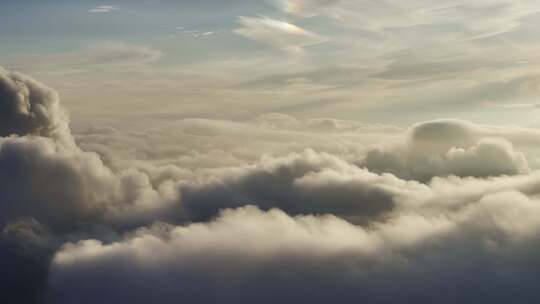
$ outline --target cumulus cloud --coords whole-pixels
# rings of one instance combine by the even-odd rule
[[[376,148],[368,151],[364,159],[358,164],[378,173],[388,172],[403,178],[427,181],[436,176],[442,176],[455,175],[463,177],[471,176],[478,177],[524,174],[529,172],[530,168],[524,153],[516,151],[512,142],[522,145],[529,142],[536,142],[536,131],[529,130],[530,136],[518,129],[513,132],[511,128],[506,130],[478,125],[458,120],[439,120],[414,125],[410,130],[406,144],[382,148]]]
[[[365,222],[393,209],[394,205],[394,197],[416,187],[422,186],[401,181],[392,176],[380,176],[358,168],[328,154],[318,154],[309,150],[299,154],[294,154],[281,158],[263,158],[259,164],[242,168],[234,168],[216,171],[209,178],[196,182],[181,182],[182,205],[189,217],[195,220],[207,220],[222,209],[237,207],[253,204],[265,209],[278,208],[292,214],[334,214],[358,222]]]
[[[206,303],[255,302],[259,303],[344,302],[396,303],[396,298],[414,302],[504,302],[536,299],[538,252],[540,172],[531,169],[522,148],[538,145],[538,130],[487,126],[456,120],[439,120],[415,124],[406,132],[397,127],[326,118],[299,119],[283,114],[265,114],[242,123],[190,118],[163,124],[169,135],[159,130],[126,133],[115,128],[95,126],[72,137],[67,117],[54,90],[22,74],[0,70],[0,90],[0,261],[3,271],[0,284],[7,292],[0,294],[0,301],[71,303],[83,300],[89,303],[145,303],[157,300],[167,303],[202,301]],[[369,140],[394,139],[385,147],[373,148]],[[117,151],[128,146],[141,151],[124,154]],[[156,149],[143,150],[145,145]]]
[[[0,230],[4,232],[0,239],[0,245],[6,276],[2,277],[3,287],[7,288],[1,300],[10,301],[18,299],[23,302],[28,298],[29,304],[37,300],[43,287],[50,256],[59,245],[63,235],[80,233],[89,227],[101,226],[126,227],[140,221],[152,221],[159,218],[167,196],[174,202],[176,196],[164,186],[152,185],[145,173],[135,169],[115,172],[105,165],[97,154],[81,150],[73,139],[66,114],[59,104],[58,96],[55,91],[27,76],[1,69],[0,74],[0,190],[2,196],[0,207]]]
[[[152,184],[148,175],[144,172],[132,168],[120,171],[114,171],[103,163],[98,154],[81,150],[74,141],[69,128],[66,114],[60,106],[58,97],[55,91],[24,75],[1,70],[0,105],[2,120],[0,124],[0,191],[3,195],[0,216],[0,228],[11,220],[23,217],[31,217],[41,223],[58,231],[69,231],[84,223],[115,222],[127,224],[132,220],[142,219],[148,216],[152,219],[165,207],[167,201],[175,201],[176,197],[165,185]]]
[[[7,302],[34,303],[39,303],[46,289],[46,280],[50,259],[55,250],[61,243],[56,239],[48,228],[31,218],[22,218],[13,221],[4,226],[0,232],[0,266],[2,270],[2,274],[0,277],[0,284],[2,291],[1,300]]]
[[[95,240],[90,240],[69,244],[56,254],[52,266],[50,284],[53,298],[63,304],[83,298],[91,302],[109,301],[115,303],[130,302],[141,303],[158,298],[165,303],[174,303],[179,299],[212,303],[256,302],[261,303],[296,303],[300,302],[325,303],[329,301],[352,302],[361,299],[366,302],[393,303],[406,297],[407,301],[452,303],[463,301],[502,303],[516,299],[516,294],[528,299],[535,298],[536,268],[529,268],[538,262],[538,237],[536,231],[540,226],[538,204],[517,193],[510,192],[483,198],[472,207],[438,217],[424,217],[412,214],[402,214],[390,221],[367,229],[352,225],[332,216],[321,217],[305,216],[293,218],[278,210],[264,212],[252,207],[225,211],[213,222],[157,231],[142,230],[124,241],[107,245]]]
[[[68,128],[68,119],[66,114],[59,104],[59,99],[57,93],[53,90],[27,76],[19,73],[6,71],[0,67],[0,136],[5,137],[12,135],[17,135],[21,136],[30,135],[37,135],[45,137],[51,137],[66,142],[71,140],[71,136]]]

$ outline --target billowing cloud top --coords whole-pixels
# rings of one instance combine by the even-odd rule
[[[540,232],[540,173],[531,153],[538,144],[539,132],[534,129],[481,125],[459,120],[437,120],[415,124],[407,130],[392,126],[326,118],[300,119],[277,113],[264,114],[243,122],[203,119],[174,119],[150,130],[124,130],[101,125],[73,134],[55,91],[27,76],[2,70],[0,81],[0,218],[1,302],[46,303],[151,303],[203,302],[208,303],[316,303],[339,302],[396,303],[405,300],[419,303],[454,302],[497,303],[536,301]]]
[[[69,133],[67,116],[60,107],[57,93],[53,90],[36,81],[31,78],[19,73],[7,71],[0,67],[0,136],[5,137],[11,135],[17,135],[21,136],[30,135],[36,135],[58,139],[69,140]]]

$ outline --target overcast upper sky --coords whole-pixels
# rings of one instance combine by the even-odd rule
[[[537,30],[540,5],[537,1],[520,0],[441,1],[423,0],[402,1],[318,0],[263,0],[249,1],[119,0],[114,2],[53,0],[0,1],[1,65],[35,75],[58,89],[73,116],[109,115],[174,114],[185,116],[242,119],[259,113],[278,112],[300,117],[329,116],[350,119],[405,124],[420,120],[447,117],[458,117],[490,123],[501,122],[530,126],[537,125],[538,72],[540,37]]]

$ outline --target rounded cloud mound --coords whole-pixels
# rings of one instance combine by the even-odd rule
[[[374,173],[391,173],[401,178],[426,182],[437,176],[445,176],[454,175],[462,177],[483,177],[524,174],[530,172],[528,161],[523,153],[516,150],[511,140],[501,136],[504,134],[469,122],[458,120],[436,120],[414,125],[410,130],[406,145],[385,149],[376,148],[368,151],[364,159],[360,162],[360,166],[365,167]]]
[[[69,141],[71,137],[68,126],[68,119],[66,114],[60,106],[58,96],[56,92],[32,78],[16,72],[10,72],[0,68],[0,137],[4,137],[12,135],[18,135],[20,136],[31,135],[43,136],[65,141]]]
[[[416,153],[445,152],[452,148],[461,148],[468,147],[475,143],[478,139],[474,125],[468,122],[459,120],[435,120],[414,125],[411,129],[409,138],[410,144],[414,149]]]

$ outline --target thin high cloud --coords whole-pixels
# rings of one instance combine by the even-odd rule
[[[300,16],[311,16],[316,15],[320,13],[325,9],[330,9],[342,0],[274,0],[275,5],[285,12],[295,15]]]
[[[114,99],[124,102],[141,99],[133,109],[141,113],[161,110],[151,104],[155,91],[193,102],[169,103],[167,109],[196,116],[209,112],[227,119],[238,115],[236,107],[244,109],[246,113],[285,112],[298,115],[369,119],[405,125],[416,121],[439,117],[458,117],[493,122],[498,114],[524,124],[534,124],[534,111],[518,114],[519,108],[509,107],[510,115],[497,105],[534,103],[538,75],[537,3],[533,1],[466,2],[459,1],[448,6],[435,1],[413,1],[405,3],[393,1],[338,1],[304,0],[300,1],[278,1],[278,5],[260,5],[238,1],[210,5],[226,6],[232,9],[204,10],[209,17],[196,22],[190,19],[211,2],[179,6],[168,0],[161,6],[130,7],[130,13],[141,18],[93,18],[89,21],[97,30],[80,39],[96,41],[107,39],[130,41],[131,34],[141,33],[136,43],[166,53],[168,65],[154,65],[151,69],[119,71],[117,64],[99,66],[108,73],[91,73],[79,78],[72,77],[76,68],[66,68],[73,58],[63,54],[84,51],[85,42],[66,43],[72,51],[34,55],[45,57],[46,75],[42,64],[34,65],[25,60],[25,54],[37,54],[31,50],[7,56],[6,65],[29,72],[61,88],[82,87],[84,92],[73,98],[82,99],[92,95],[95,107],[74,108],[71,113],[83,116],[111,102],[112,95],[105,92],[112,82],[127,88],[114,93]],[[207,102],[194,102],[210,95],[235,103],[234,108],[213,98]],[[246,24],[238,20],[238,16],[249,16],[260,21]],[[397,107],[406,111],[408,115],[387,116]],[[493,106],[494,115],[483,115],[486,103]],[[134,83],[143,83],[134,94],[128,86]],[[298,27],[276,25],[259,16]],[[304,32],[313,33],[327,43],[317,44],[318,40]],[[303,56],[285,56],[272,48]],[[162,11],[158,20],[148,9]],[[178,89],[177,85],[186,83],[193,89]],[[70,29],[86,33],[88,28],[76,28],[74,24]],[[185,26],[182,30],[172,30],[177,23]],[[201,38],[174,40],[178,37]],[[260,102],[251,102],[254,94]],[[112,111],[115,115],[122,116],[121,111]],[[125,57],[118,53],[118,61]],[[54,66],[46,62],[60,62]]]
[[[88,11],[91,13],[110,13],[119,9],[119,6],[113,5],[98,5]]]
[[[131,67],[135,66],[139,67],[154,63],[160,60],[163,54],[161,50],[144,45],[132,44],[120,41],[98,41],[84,46],[78,50],[61,53],[41,55],[22,55],[7,59],[7,63],[20,69],[49,70],[54,67],[57,71],[77,71],[81,72],[91,70],[94,68]]]
[[[297,52],[301,52],[304,47],[321,43],[327,40],[327,39],[319,35],[304,29],[294,24],[265,17],[250,17],[240,16],[239,21],[242,27],[235,29],[234,32],[262,43],[267,44],[285,50],[289,50]]]

